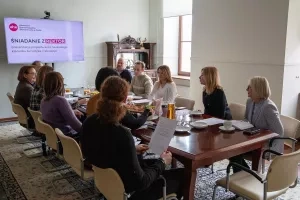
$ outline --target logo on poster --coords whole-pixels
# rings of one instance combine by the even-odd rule
[[[9,29],[12,31],[17,31],[18,29],[18,25],[14,23],[12,23],[9,25]]]

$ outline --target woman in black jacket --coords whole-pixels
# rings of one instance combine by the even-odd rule
[[[199,78],[202,85],[204,85],[203,94],[203,102],[205,110],[204,109],[204,114],[205,114],[218,118],[222,119],[231,120],[232,118],[230,110],[227,103],[226,96],[223,89],[220,84],[220,80],[218,71],[216,67],[206,67],[201,70],[201,74]]]
[[[165,171],[165,166],[171,163],[172,157],[171,152],[163,152],[159,159],[149,161],[141,160],[139,162],[137,154],[145,152],[148,148],[146,145],[141,145],[135,146],[131,133],[119,123],[127,111],[123,105],[126,100],[129,87],[125,80],[118,77],[113,76],[106,79],[101,89],[97,112],[86,119],[82,127],[82,131],[81,142],[83,153],[88,161],[95,166],[102,168],[112,168],[117,171],[122,180],[127,193],[135,192],[130,199],[156,200],[162,197],[162,181],[157,179],[161,174],[167,179],[167,194],[176,193],[180,196],[182,195],[183,169],[174,169]]]

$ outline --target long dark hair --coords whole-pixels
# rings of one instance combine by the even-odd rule
[[[53,68],[49,66],[45,65],[46,66],[42,66],[39,70],[37,74],[36,82],[36,86],[41,87],[42,87],[43,81],[46,74],[53,71]]]
[[[65,91],[64,88],[64,80],[62,76],[59,72],[48,72],[50,73],[46,74],[43,85],[44,90],[45,94],[45,100],[49,100],[56,95],[63,96]]]
[[[103,122],[111,124],[116,123],[117,123],[125,116],[126,110],[126,109],[123,105],[124,100],[128,97],[127,96],[129,90],[129,86],[127,82],[121,78],[116,76],[112,76],[108,78],[107,78],[102,85],[100,93],[100,98],[97,105],[97,112],[99,116],[99,118],[103,120]]]

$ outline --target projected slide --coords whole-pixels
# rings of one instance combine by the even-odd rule
[[[39,60],[43,62],[54,62],[77,61],[84,61],[83,25],[82,22],[70,21],[62,21],[39,19],[8,18],[7,18],[4,19],[8,63],[30,63],[36,60]]]

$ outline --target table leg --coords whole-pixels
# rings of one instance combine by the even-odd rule
[[[194,194],[196,178],[197,174],[196,169],[191,169],[185,168],[184,171],[184,200],[193,200],[194,198]]]
[[[262,151],[262,148],[258,148],[260,149],[257,149],[253,151],[252,152],[252,170],[257,171],[259,172],[260,166],[259,168],[260,164]]]

